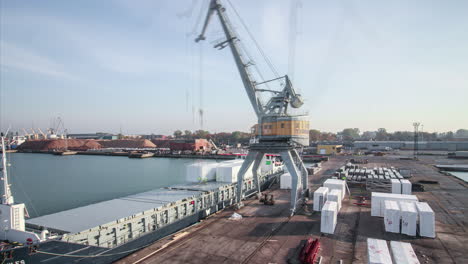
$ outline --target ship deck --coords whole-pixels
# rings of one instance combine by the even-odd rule
[[[193,190],[184,189],[158,189],[123,197],[97,203],[35,218],[27,220],[27,223],[72,233],[80,232],[124,218],[149,210],[161,207],[167,204],[199,195],[201,191],[195,189],[198,185],[194,184]],[[219,184],[209,182],[203,185],[206,188],[213,188]],[[190,188],[190,184],[185,186]]]
[[[201,223],[176,233],[157,242],[120,260],[119,264],[135,263],[298,263],[297,258],[301,243],[310,237],[319,238],[321,243],[319,255],[323,257],[322,263],[335,263],[341,259],[344,263],[367,263],[367,253],[366,238],[370,237],[379,239],[403,241],[411,243],[421,263],[468,263],[466,252],[468,248],[467,219],[468,185],[455,177],[442,175],[431,164],[448,164],[454,162],[440,156],[420,156],[421,161],[401,160],[399,155],[379,157],[366,157],[370,163],[361,165],[366,167],[389,166],[411,169],[413,174],[411,181],[427,180],[438,181],[438,184],[426,184],[426,192],[413,192],[421,201],[427,201],[435,212],[437,237],[434,239],[409,236],[384,232],[383,218],[370,216],[370,207],[355,205],[356,200],[348,197],[343,201],[343,206],[339,213],[337,226],[333,235],[323,235],[320,231],[320,214],[311,212],[311,201],[308,202],[308,208],[289,218],[289,191],[277,189],[266,191],[274,196],[277,203],[273,206],[263,205],[253,198],[245,201],[245,206],[239,210],[229,208],[210,217]],[[353,156],[332,158],[323,164],[323,169],[317,174],[310,177],[312,191],[319,187],[324,178],[330,175],[347,160]],[[235,211],[244,217],[238,220],[228,219]],[[351,189],[353,195],[358,195],[361,190]],[[458,165],[463,161],[457,160]]]

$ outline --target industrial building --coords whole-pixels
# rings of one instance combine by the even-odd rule
[[[329,144],[318,144],[317,147],[317,154],[326,155],[334,155],[340,153],[343,147],[343,145]]]
[[[161,140],[163,139],[154,139],[150,141],[152,142],[159,148],[168,148],[173,151],[210,151],[214,146],[209,140],[203,139],[183,139],[179,140],[179,139],[175,140],[169,139]]]
[[[77,134],[68,134],[69,139],[70,138],[79,139],[101,139],[114,140],[118,138],[118,137],[119,136],[108,133],[81,133]]]
[[[386,148],[397,149],[409,150],[414,149],[414,141],[357,141],[353,143],[355,149],[381,150]],[[418,150],[429,150],[452,151],[464,151],[468,150],[468,141],[423,141],[418,143]]]

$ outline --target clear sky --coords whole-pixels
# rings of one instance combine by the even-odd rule
[[[202,6],[207,0],[77,1],[27,1],[1,0],[0,60],[1,66],[0,90],[1,129],[11,125],[14,131],[33,126],[44,129],[51,126],[51,120],[60,115],[70,133],[105,131],[117,133],[121,127],[124,133],[171,133],[177,129],[204,129],[214,132],[239,130],[247,131],[256,120],[228,49],[218,50],[211,47],[222,38],[218,19],[212,19],[205,43],[197,44],[192,41],[200,28],[198,17],[206,14]],[[412,130],[412,122],[417,121],[424,123],[424,131],[445,131],[468,127],[468,1],[405,0],[385,1],[303,1],[297,12],[297,30],[293,77],[294,86],[305,97],[312,128],[327,131],[338,131],[348,127],[357,127],[364,131],[385,127],[389,131]],[[255,38],[281,74],[287,73],[290,47],[290,0],[231,0]],[[243,40],[247,37],[226,1],[226,7]],[[200,106],[204,112],[203,125],[197,116]],[[247,48],[254,53],[255,47],[245,40]],[[265,72],[266,78],[274,77]]]

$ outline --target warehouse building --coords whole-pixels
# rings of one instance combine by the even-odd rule
[[[329,144],[318,144],[317,147],[317,154],[324,155],[335,155],[341,152],[343,145]]]
[[[357,141],[353,143],[355,149],[359,149],[376,150],[388,148],[395,149],[409,150],[414,149],[414,141]],[[468,141],[424,141],[418,143],[418,150],[429,150],[452,151],[464,151],[468,150]]]

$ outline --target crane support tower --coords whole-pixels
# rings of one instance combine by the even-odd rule
[[[289,113],[289,107],[299,108],[304,104],[301,95],[296,93],[287,75],[267,81],[258,82],[254,80],[254,76],[249,68],[254,64],[246,60],[247,57],[243,54],[240,44],[240,40],[229,20],[224,8],[219,0],[211,0],[208,12],[201,33],[195,41],[205,40],[205,33],[211,17],[216,13],[220,21],[226,39],[214,47],[220,49],[229,46],[248,97],[258,119],[258,123],[253,127],[255,139],[250,145],[249,152],[238,174],[237,202],[238,206],[242,206],[243,193],[242,189],[244,176],[253,163],[253,174],[258,193],[260,193],[260,187],[257,172],[264,155],[268,153],[275,153],[280,155],[292,177],[291,199],[290,210],[292,216],[295,212],[297,203],[308,196],[308,176],[307,171],[297,150],[309,144],[309,123],[307,115],[293,115]],[[274,81],[281,81],[281,90],[263,89],[258,86]],[[260,93],[266,93],[270,96],[263,103],[260,97]]]

